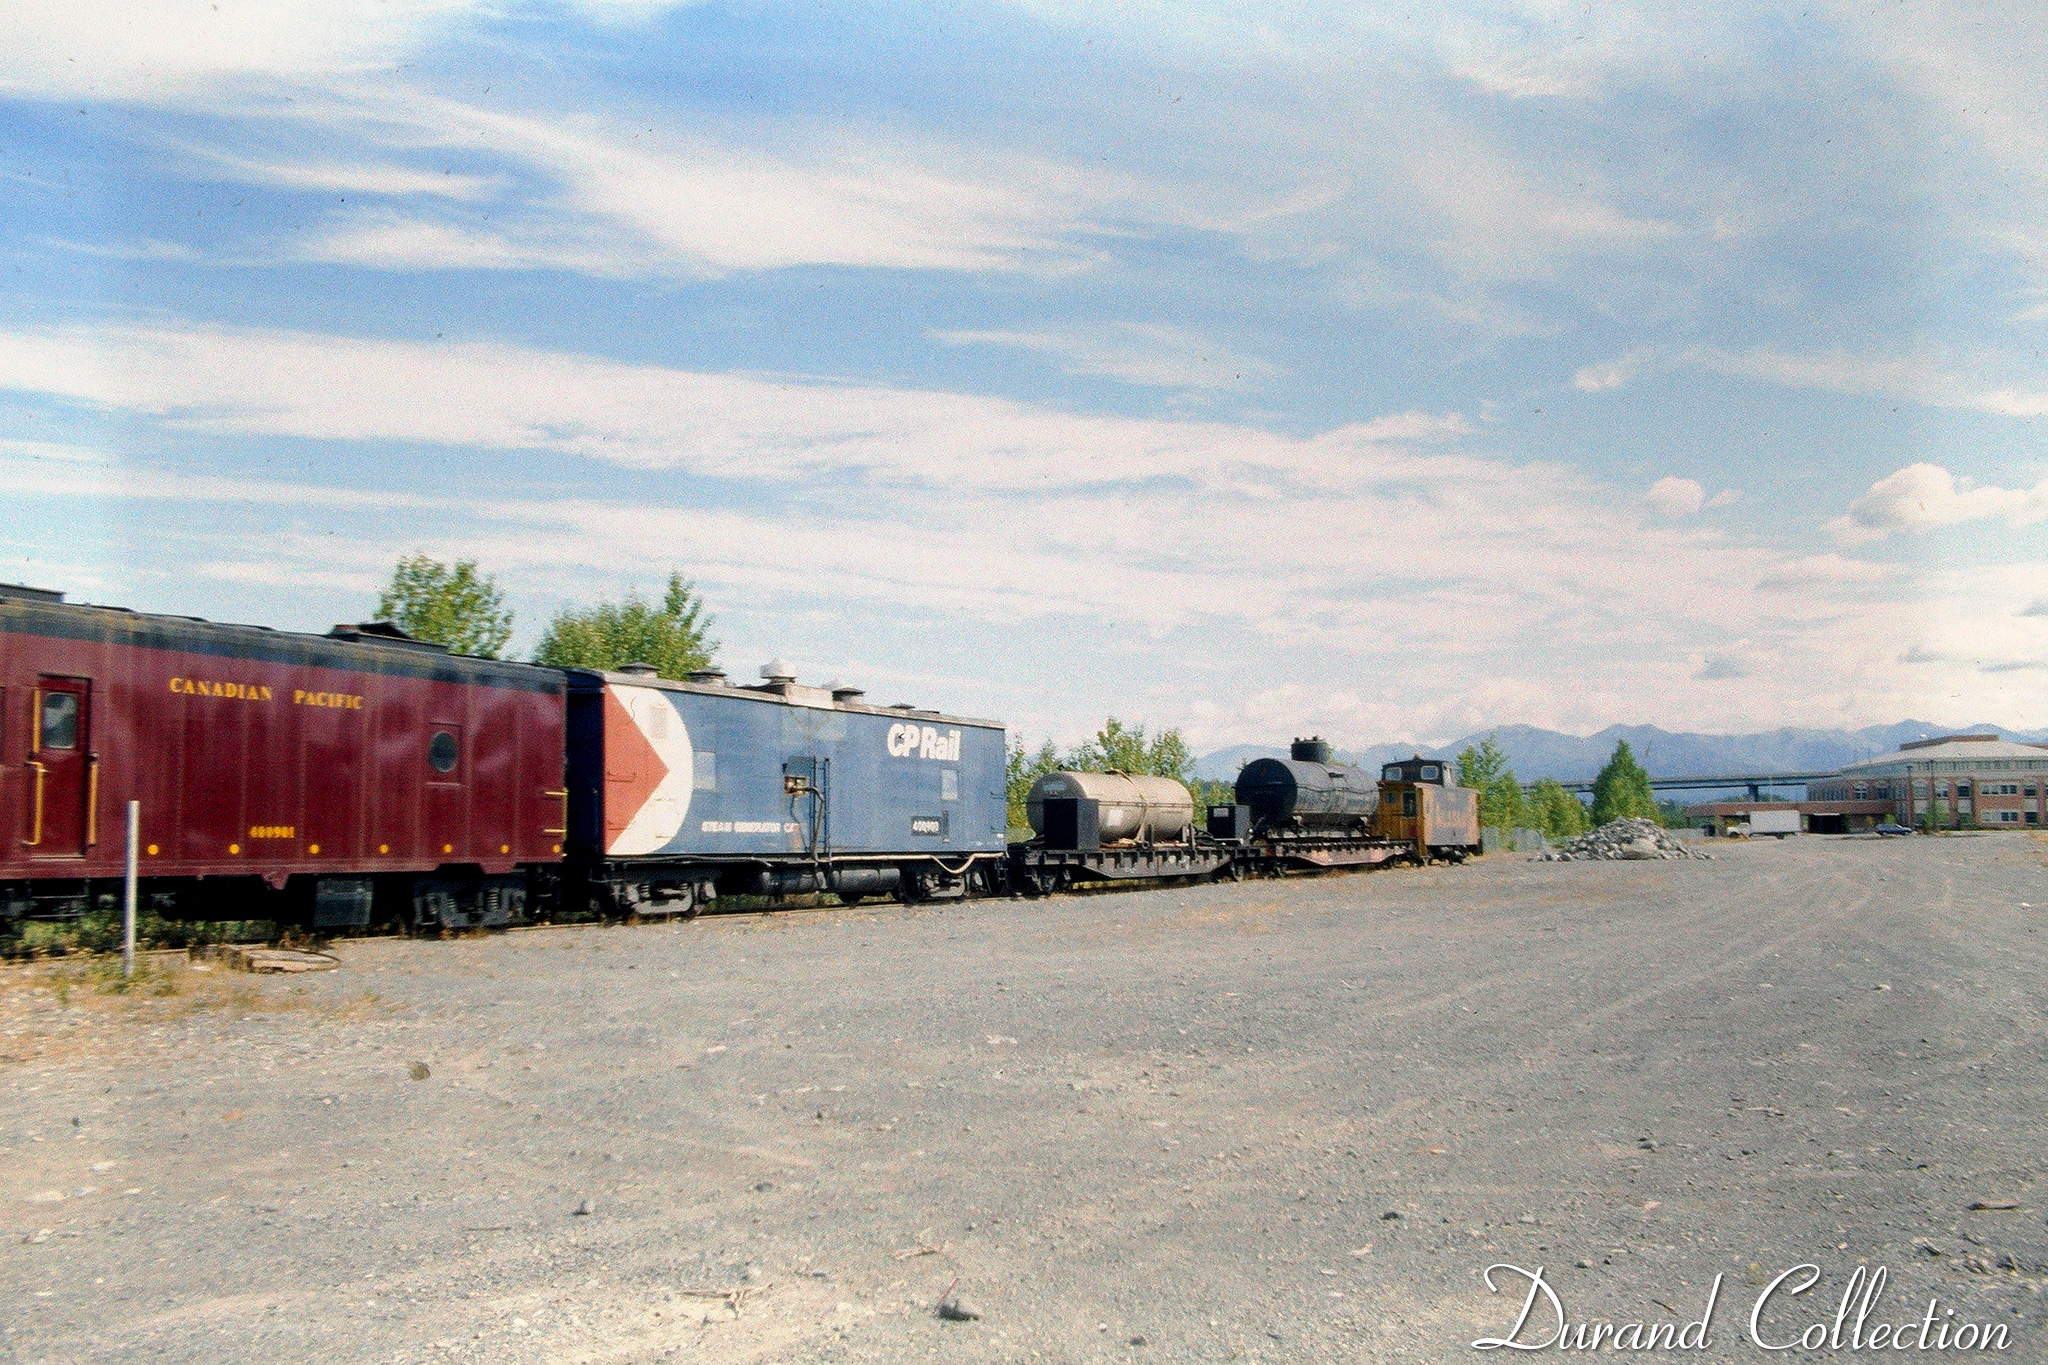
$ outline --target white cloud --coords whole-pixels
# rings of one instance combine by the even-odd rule
[[[1068,374],[1105,376],[1135,385],[1176,388],[1243,389],[1284,373],[1279,366],[1257,358],[1237,354],[1204,337],[1174,327],[1119,322],[1111,325],[1035,331],[997,330],[941,330],[931,335],[946,345],[1003,347],[1057,357]]]
[[[786,481],[829,474],[900,483],[940,480],[995,490],[1099,486],[1173,476],[1234,496],[1271,497],[1277,477],[1294,487],[1335,488],[1381,478],[1396,488],[1411,468],[1421,483],[1472,467],[1467,456],[1438,455],[1425,467],[1402,449],[1408,443],[1439,440],[1466,429],[1456,414],[1398,414],[1298,441],[1232,425],[1074,416],[1001,399],[687,371],[488,343],[416,343],[241,330],[112,327],[0,333],[0,385],[154,415],[196,432],[565,452],[634,468],[679,470],[714,478]]]
[[[1743,494],[1741,490],[1733,489],[1724,489],[1714,494],[1706,503],[1707,508],[1719,508],[1729,506],[1741,501]]]
[[[1973,410],[1999,416],[2024,417],[2048,415],[2048,392],[1998,384],[1944,370],[1931,358],[1863,355],[1848,352],[1798,353],[1763,346],[1739,352],[1715,347],[1691,347],[1663,353],[1643,349],[1610,361],[1581,366],[1573,375],[1574,387],[1590,393],[1621,388],[1646,371],[1692,369],[1797,388],[1902,399],[1922,405]]]
[[[159,98],[239,77],[305,76],[350,71],[386,63],[474,7],[470,0],[164,0],[65,0],[61,3],[22,3],[0,6],[0,89],[32,97]]]
[[[1974,520],[2001,518],[2016,528],[2048,520],[2048,478],[2027,489],[1980,485],[1967,478],[1959,479],[1944,467],[1922,462],[1908,466],[1873,484],[1868,492],[1851,504],[1847,515],[1829,521],[1824,528],[1841,544],[1856,544],[1879,540],[1892,533],[1922,532]]]
[[[1610,362],[1581,366],[1573,375],[1573,386],[1583,392],[1593,393],[1618,388],[1630,382],[1641,368],[1643,357],[1638,354],[1631,354]]]
[[[249,78],[303,78],[350,74],[387,66],[472,17],[502,14],[503,7],[485,0],[63,0],[51,3],[25,2],[0,6],[0,90],[35,98],[175,99],[219,97],[222,83]],[[568,0],[566,7],[601,21],[630,19],[674,7],[682,0]]]
[[[1900,638],[1900,589],[1887,568],[1829,555],[1787,562],[1760,546],[1643,519],[1629,491],[1564,465],[1513,462],[1471,451],[1459,416],[1404,413],[1300,439],[1229,424],[1088,417],[975,396],[691,372],[492,344],[446,345],[159,327],[0,334],[0,387],[131,414],[232,452],[271,436],[383,446],[384,488],[372,491],[225,472],[221,460],[55,459],[17,445],[0,452],[0,480],[23,497],[154,504],[136,560],[235,582],[368,575],[422,537],[501,567],[521,590],[563,597],[617,589],[636,565],[682,563],[706,584],[719,611],[873,639],[912,611],[984,656],[1015,645],[1022,622],[1052,622],[1065,639],[1119,639],[1119,650],[1159,653],[1154,714],[1203,724],[1202,743],[1241,738],[1265,722],[1241,701],[1313,676],[1301,719],[1365,738],[1513,719],[1592,728],[1622,714],[1684,723],[1689,708],[1711,705],[1724,725],[1810,719],[1829,679],[1846,696],[1889,674],[1873,643]],[[1230,683],[1231,702],[1198,712],[1204,670],[1185,667],[1192,643]],[[1756,681],[1730,698],[1693,691],[1736,666]],[[1436,682],[1425,699],[1398,684],[1414,658],[1428,657]],[[1117,695],[1064,689],[1067,725]],[[406,456],[392,446],[463,451],[462,473]],[[1910,702],[1898,681],[1865,709]],[[665,471],[659,488],[608,468]],[[174,515],[188,522],[189,546],[168,539]],[[2027,657],[2018,642],[1991,661]]]
[[[1777,564],[1768,575],[1758,581],[1757,589],[1768,592],[1795,592],[1849,586],[1879,584],[1896,575],[1896,569],[1891,565],[1849,558],[1836,554],[1824,554],[1797,558]]]
[[[623,277],[660,270],[658,254],[600,233],[574,234],[566,228],[536,228],[513,234],[407,216],[376,208],[359,212],[303,249],[304,258],[398,271],[554,268],[601,276]]]
[[[265,110],[284,131],[332,146],[298,161],[264,154],[204,153],[188,158],[195,174],[240,174],[257,183],[339,189],[353,179],[369,201],[332,215],[323,229],[288,249],[302,257],[387,269],[558,268],[611,276],[670,273],[703,276],[811,265],[944,270],[1072,270],[1095,258],[1076,241],[1097,212],[1170,197],[1113,175],[1019,155],[988,156],[947,144],[833,127],[765,126],[722,133],[622,124],[595,114],[550,115],[507,113],[395,86],[332,86]],[[496,173],[452,178],[416,163],[454,157],[493,164]],[[379,201],[407,195],[480,202],[398,205]]]
[[[1690,515],[1699,511],[1706,501],[1703,486],[1692,479],[1675,476],[1667,476],[1654,483],[1645,495],[1645,501],[1658,514],[1668,518],[1676,518]]]
[[[258,184],[296,190],[385,198],[430,197],[463,201],[480,199],[501,185],[492,178],[385,162],[343,162],[235,156],[213,148],[173,145],[187,171],[240,183]]]

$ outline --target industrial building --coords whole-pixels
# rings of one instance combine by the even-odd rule
[[[1898,752],[1848,764],[1832,778],[1808,783],[1808,802],[1887,802],[1894,823],[1919,828],[1931,823],[1939,829],[2048,827],[2048,745],[2009,742],[1994,734],[1966,734],[1931,738],[1903,744]]]

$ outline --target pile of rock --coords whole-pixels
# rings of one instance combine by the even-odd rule
[[[1543,861],[1604,860],[1711,859],[1712,853],[1688,848],[1652,820],[1643,818],[1621,818],[1544,853],[1536,860]]]

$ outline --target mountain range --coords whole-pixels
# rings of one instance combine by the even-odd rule
[[[1338,760],[1368,768],[1415,754],[1446,759],[1492,735],[1517,776],[1526,783],[1546,776],[1567,782],[1590,781],[1610,757],[1618,741],[1625,740],[1653,778],[1833,770],[1852,761],[1894,751],[1904,742],[1947,734],[1992,733],[2019,742],[2048,742],[2048,731],[2024,731],[1989,724],[1959,728],[1912,720],[1852,730],[1791,728],[1751,734],[1722,735],[1667,731],[1655,726],[1611,726],[1585,737],[1524,725],[1508,725],[1477,732],[1443,745],[1383,744],[1335,752]],[[1287,746],[1236,745],[1199,756],[1195,775],[1209,780],[1232,781],[1243,764],[1259,757],[1287,757]]]

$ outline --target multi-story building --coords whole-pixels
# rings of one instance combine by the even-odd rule
[[[1966,734],[1904,743],[1898,752],[1849,764],[1833,777],[1808,783],[1808,799],[1814,801],[1889,801],[1896,823],[1919,828],[1931,822],[1938,828],[2019,828],[2048,826],[2048,745],[2008,742],[1993,734]]]

